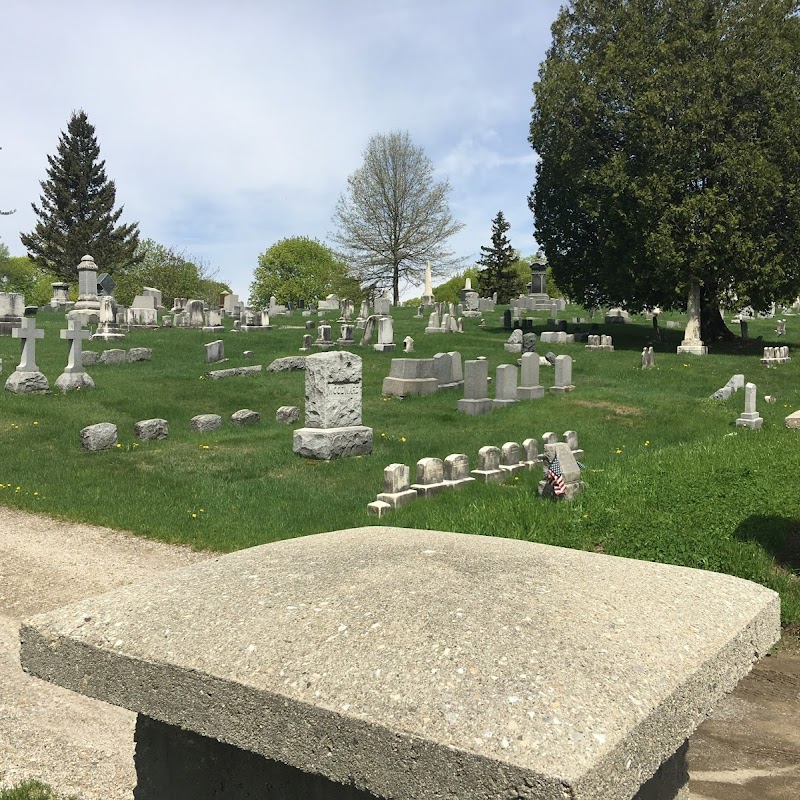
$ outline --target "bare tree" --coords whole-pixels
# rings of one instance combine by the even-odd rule
[[[406,283],[418,283],[423,279],[426,260],[432,261],[432,271],[442,275],[461,262],[445,246],[446,240],[462,228],[464,224],[454,221],[446,199],[450,189],[448,181],[435,182],[432,163],[421,148],[414,145],[408,133],[398,131],[387,134],[377,134],[371,137],[363,154],[364,164],[348,177],[348,189],[337,201],[333,222],[337,229],[331,236],[367,291],[392,285],[394,305],[399,301],[401,279]]]

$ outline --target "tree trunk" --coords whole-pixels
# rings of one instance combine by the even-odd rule
[[[726,325],[722,317],[717,299],[704,291],[702,296],[701,317],[701,337],[706,345],[718,341],[735,341],[738,337]]]
[[[395,264],[393,268],[393,305],[398,307],[399,303],[399,264]]]

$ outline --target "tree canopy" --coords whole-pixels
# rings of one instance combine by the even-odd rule
[[[796,296],[800,290],[800,21],[797,0],[687,0],[678,7],[655,0],[575,0],[562,9],[552,28],[553,40],[537,80],[529,140],[540,158],[529,203],[535,218],[536,234],[560,287],[574,299],[593,307],[604,304],[681,308],[692,288],[700,287],[707,320],[713,323],[718,305],[764,308],[772,301]],[[705,324],[703,339],[713,335]]]
[[[138,239],[138,223],[118,224],[124,207],[114,210],[116,191],[114,182],[108,179],[105,172],[105,162],[99,159],[99,149],[94,129],[83,110],[72,114],[65,133],[61,133],[56,155],[48,157],[47,179],[40,182],[42,190],[39,207],[35,203],[31,205],[39,220],[33,231],[20,237],[30,256],[41,267],[55,274],[64,281],[77,281],[77,267],[83,255],[91,254],[100,269],[113,274],[135,262]]]
[[[297,304],[301,299],[308,302],[323,298],[332,293],[354,300],[361,298],[362,293],[359,281],[351,275],[347,264],[333,253],[331,249],[315,239],[302,236],[297,236],[280,240],[258,256],[258,265],[255,270],[250,292],[250,303],[256,306],[267,307],[273,294],[279,302],[285,303],[290,301]]]
[[[116,286],[113,292],[117,301],[129,305],[144,286],[160,289],[165,307],[170,307],[176,297],[205,300],[212,305],[218,303],[220,291],[231,289],[227,284],[215,280],[215,273],[199,259],[174,248],[160,244],[151,239],[138,242],[133,265],[115,274]]]
[[[414,145],[407,130],[372,136],[363,153],[363,164],[347,178],[347,190],[338,200],[333,219],[336,230],[332,237],[369,292],[382,287],[392,287],[394,305],[398,303],[402,283],[419,283],[423,280],[426,260],[432,261],[432,273],[445,274],[459,262],[446,247],[446,240],[463,227],[451,214],[447,199],[450,189],[448,181],[435,181],[433,164],[420,147]]]

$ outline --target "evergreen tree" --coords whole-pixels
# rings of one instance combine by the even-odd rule
[[[66,132],[61,134],[56,155],[48,157],[48,178],[40,183],[42,188],[41,207],[31,204],[39,220],[32,233],[20,235],[29,255],[39,266],[52,272],[64,281],[76,281],[77,267],[83,255],[91,254],[100,270],[111,273],[124,269],[137,262],[138,223],[117,225],[123,209],[114,210],[116,195],[115,183],[106,177],[104,161],[99,160],[99,151],[94,128],[89,122],[85,112],[79,111],[70,118]]]
[[[507,304],[513,296],[517,295],[519,288],[519,273],[515,266],[518,258],[506,234],[510,230],[510,225],[505,218],[501,210],[497,214],[492,223],[492,247],[481,246],[481,255],[477,263],[484,268],[479,272],[480,290],[484,295],[498,294],[498,303]]]
[[[575,0],[563,7],[552,28],[553,40],[536,82],[530,141],[540,158],[530,202],[537,234],[560,288],[586,306],[626,304],[631,307],[685,308],[688,295],[701,291],[704,341],[729,335],[717,309],[751,304],[759,310],[800,292],[800,20],[797,0],[688,0],[678,5],[651,0],[621,0],[609,3]]]

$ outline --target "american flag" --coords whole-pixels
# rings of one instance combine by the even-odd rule
[[[547,479],[552,485],[555,496],[562,496],[566,494],[566,485],[563,479],[560,464],[557,456],[554,456],[552,460],[547,464]]]

